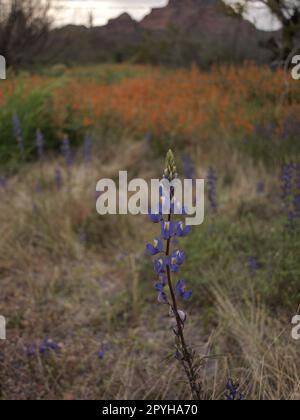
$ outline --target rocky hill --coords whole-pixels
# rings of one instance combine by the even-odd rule
[[[101,60],[110,60],[121,61],[130,58],[138,61],[163,62],[182,65],[191,61],[207,64],[217,61],[235,61],[249,59],[261,62],[269,59],[268,51],[260,46],[275,34],[257,30],[250,22],[226,15],[222,0],[170,0],[166,7],[153,9],[141,22],[137,22],[131,18],[129,14],[125,13],[118,17],[109,21],[106,26],[90,28],[71,25],[56,29],[51,33],[47,49],[43,55],[44,61],[72,63],[95,62]]]

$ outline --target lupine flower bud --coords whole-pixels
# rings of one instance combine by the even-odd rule
[[[186,320],[187,316],[185,312],[181,310],[177,310],[177,312],[182,323],[184,323]],[[174,311],[172,307],[170,307],[169,316],[173,318],[175,317]]]
[[[175,163],[175,159],[172,151],[170,150],[169,150],[166,157],[166,167],[164,173],[164,177],[170,181],[170,182],[176,178],[177,178],[177,169]]]
[[[183,324],[185,322],[187,317],[185,312],[181,310],[178,310],[178,314]]]

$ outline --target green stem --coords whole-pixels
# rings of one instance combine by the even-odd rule
[[[183,363],[186,374],[188,378],[194,400],[200,400],[200,392],[197,385],[196,380],[196,376],[195,371],[193,365],[192,357],[187,347],[184,336],[183,329],[183,323],[179,315],[178,311],[178,307],[175,294],[171,276],[171,271],[169,265],[167,265],[167,275],[168,285],[172,301],[172,309],[176,320],[178,335],[183,355],[183,360],[187,364]],[[170,257],[170,250],[171,238],[167,239],[166,252],[166,257]],[[171,224],[172,216],[171,212],[168,216],[168,222]]]

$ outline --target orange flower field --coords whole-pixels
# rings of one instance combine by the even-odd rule
[[[225,65],[213,68],[208,72],[201,71],[195,65],[190,69],[174,70],[124,64],[120,65],[96,66],[83,70],[79,68],[64,69],[59,76],[50,73],[36,75],[22,74],[8,79],[6,83],[1,85],[0,98],[0,123],[6,144],[5,152],[14,148],[4,161],[17,152],[13,135],[12,116],[15,112],[20,119],[24,130],[25,143],[31,147],[37,127],[44,134],[49,146],[57,148],[64,134],[68,134],[71,141],[78,144],[86,132],[107,138],[108,130],[114,136],[140,139],[150,135],[156,141],[159,148],[165,148],[172,145],[210,145],[213,140],[220,144],[226,144],[231,141],[254,148],[255,155],[258,148],[269,148],[268,142],[260,142],[272,138],[279,147],[277,155],[282,157],[284,144],[281,139],[292,140],[300,136],[300,84],[282,70],[275,70],[250,64],[237,67]],[[256,143],[244,143],[247,138],[254,138]],[[259,150],[259,155],[264,156],[263,151]]]
[[[251,133],[258,122],[267,118],[281,124],[287,116],[296,114],[300,116],[300,84],[296,82],[290,84],[288,93],[284,95],[286,88],[286,75],[281,71],[273,72],[269,69],[249,65],[242,68],[227,67],[215,69],[209,73],[200,72],[196,67],[190,70],[179,70],[163,75],[157,74],[152,78],[140,78],[123,80],[120,84],[104,85],[94,82],[79,83],[75,78],[55,92],[55,103],[56,115],[62,115],[69,104],[75,113],[82,117],[82,121],[85,126],[95,125],[108,115],[114,115],[124,127],[129,127],[139,134],[150,132],[159,137],[164,136],[191,138],[198,135],[209,136],[210,128],[217,129],[221,132],[240,131],[244,133]]]

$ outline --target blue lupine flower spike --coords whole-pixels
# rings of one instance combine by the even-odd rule
[[[86,163],[88,163],[92,161],[92,156],[93,142],[92,137],[88,134],[86,134],[84,140],[84,159]]]
[[[22,127],[21,122],[17,113],[15,112],[13,115],[12,119],[12,123],[13,127],[14,135],[16,139],[20,152],[21,158],[24,158],[25,149],[24,148],[24,140]]]
[[[217,181],[218,181],[216,173],[214,169],[213,168],[209,168],[207,177],[208,193],[208,200],[210,208],[211,213],[214,214],[216,213],[218,209],[217,194]]]
[[[152,210],[148,215],[150,220],[155,223],[160,223],[161,231],[161,236],[155,239],[153,244],[146,244],[146,251],[152,256],[163,254],[154,261],[154,271],[159,276],[159,280],[155,283],[154,287],[158,295],[157,300],[159,304],[169,305],[169,315],[172,319],[172,329],[175,335],[176,358],[183,364],[184,371],[187,376],[193,398],[198,400],[201,399],[201,386],[199,383],[196,364],[194,361],[195,353],[187,347],[184,335],[184,328],[187,317],[185,311],[179,309],[177,299],[189,300],[192,295],[192,291],[186,289],[186,280],[179,280],[175,287],[171,276],[178,273],[186,258],[185,253],[177,248],[178,242],[178,238],[187,236],[191,230],[190,226],[183,225],[184,223],[173,220],[174,216],[186,214],[185,210],[175,195],[176,193],[175,189],[171,187],[167,189],[166,180],[171,183],[178,176],[173,153],[169,150],[166,160],[166,167],[164,171],[164,179],[160,188],[156,212]]]
[[[66,166],[71,166],[73,162],[73,158],[71,149],[69,137],[66,134],[63,139],[62,146],[62,153],[65,160]]]
[[[38,154],[40,158],[43,158],[44,154],[44,137],[40,130],[37,130],[36,137],[36,146]]]

